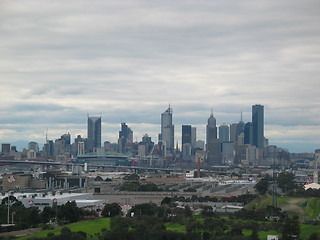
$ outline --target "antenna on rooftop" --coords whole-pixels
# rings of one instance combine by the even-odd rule
[[[241,108],[241,122],[243,122],[243,112]]]
[[[46,144],[48,140],[48,127],[46,130]]]

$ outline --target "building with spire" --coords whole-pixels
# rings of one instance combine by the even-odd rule
[[[164,156],[174,155],[174,126],[172,123],[172,113],[173,113],[172,109],[169,104],[169,106],[168,109],[164,112],[161,115],[161,132],[159,136],[159,140],[164,146],[164,152],[165,150]]]
[[[206,127],[206,142],[207,162],[207,166],[209,167],[213,165],[219,165],[222,163],[221,160],[221,145],[220,141],[217,137],[217,133],[216,120],[214,116],[213,117],[213,112],[211,109],[211,114],[209,118],[208,119],[208,123]]]

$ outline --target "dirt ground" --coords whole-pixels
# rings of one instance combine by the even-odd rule
[[[300,222],[304,222],[304,212],[303,208],[297,205],[298,203],[302,203],[306,201],[306,199],[302,198],[298,198],[296,199],[290,199],[288,203],[284,206],[282,206],[282,210],[285,211],[293,211],[295,210],[299,212],[301,216],[300,220],[302,221]]]
[[[42,230],[42,228],[32,228],[23,230],[8,232],[0,233],[0,237],[7,237],[5,236],[9,237],[14,236],[18,237],[28,235],[34,233],[43,231]]]

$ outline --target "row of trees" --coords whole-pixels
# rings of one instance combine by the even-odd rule
[[[0,231],[16,230],[30,228],[38,226],[40,224],[45,224],[51,221],[55,221],[61,224],[76,222],[82,219],[87,216],[98,216],[95,212],[84,210],[77,207],[75,201],[69,202],[61,206],[53,207],[45,207],[41,213],[37,207],[31,207],[27,208],[19,201],[15,201],[11,207],[10,205],[10,222],[14,221],[15,225],[9,228],[5,227],[0,227]],[[7,222],[7,217],[8,207],[5,199],[0,206],[0,220],[3,224]]]

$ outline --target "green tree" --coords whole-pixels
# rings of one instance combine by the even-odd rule
[[[269,187],[269,183],[268,179],[264,178],[262,178],[254,187],[257,192],[261,195],[263,195],[267,192]]]
[[[63,227],[61,230],[61,239],[71,239],[72,232],[71,231],[69,227]]]
[[[285,193],[286,193],[290,190],[296,189],[297,187],[296,183],[294,181],[294,174],[289,172],[281,172],[278,176],[277,181],[278,187]]]
[[[18,201],[17,198],[11,195],[9,197],[9,201],[10,205]],[[2,199],[1,204],[6,205],[7,205],[8,199],[8,197],[6,197]]]
[[[139,175],[135,173],[131,173],[133,174],[128,175],[123,178],[124,180],[128,180],[132,181],[132,180],[136,181],[140,179]]]
[[[46,206],[43,210],[39,215],[40,219],[42,223],[48,223],[51,219],[55,218],[56,214],[56,210],[54,208]]]
[[[161,205],[168,204],[169,206],[172,202],[173,201],[172,198],[168,197],[166,197],[161,201]]]
[[[58,220],[61,222],[68,222],[70,223],[79,221],[81,218],[81,209],[77,207],[75,201],[70,202],[68,201],[67,203],[63,205],[58,208]]]
[[[320,240],[319,234],[316,232],[312,233],[309,237],[308,240]]]
[[[292,217],[294,218],[287,218],[283,226],[282,235],[282,240],[289,240],[298,239],[300,234],[300,225],[298,221],[298,217],[296,216]]]
[[[133,212],[135,216],[143,215],[147,215],[151,216],[156,214],[158,208],[156,204],[152,203],[144,203],[142,204],[138,204],[132,207],[131,211],[130,209],[130,215]]]
[[[249,238],[249,240],[259,240],[258,231],[257,227],[255,227],[254,229],[253,227],[252,233]]]
[[[118,203],[112,203],[110,204],[106,204],[103,209],[101,213],[102,216],[105,217],[111,217],[120,216],[122,214],[122,210]]]

